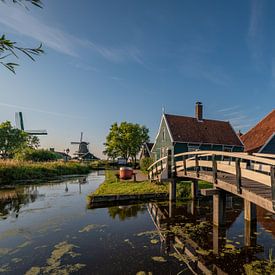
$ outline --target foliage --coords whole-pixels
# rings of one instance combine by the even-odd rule
[[[35,48],[22,47],[17,45],[17,42],[12,41],[6,38],[7,37],[3,34],[0,38],[0,64],[4,66],[12,72],[15,73],[15,69],[18,65],[17,63],[11,62],[7,62],[5,61],[7,57],[12,56],[18,58],[19,58],[18,53],[22,53],[34,61],[34,56],[40,55],[40,54],[44,53],[43,49],[42,48],[42,44]],[[41,0],[9,0],[13,3],[18,3],[24,5],[26,8],[27,6],[23,4],[28,2],[38,7],[42,8],[42,4]],[[0,0],[2,2],[6,2],[8,1],[2,0]]]
[[[105,195],[126,195],[152,193],[167,193],[168,195],[168,185],[166,184],[159,184],[151,183],[148,181],[139,182],[123,181],[117,181],[116,177],[115,175],[117,171],[106,171],[106,179],[92,195],[98,196]]]
[[[146,157],[140,160],[140,168],[142,172],[147,173],[149,172],[147,170],[151,164],[153,163],[153,159],[149,157]]]
[[[38,148],[40,145],[40,141],[38,137],[36,136],[29,135],[27,140],[27,144],[29,148],[38,149]]]
[[[54,161],[60,158],[58,155],[51,151],[43,149],[37,149],[27,148],[21,151],[16,154],[16,159],[24,161],[45,162],[50,161]]]
[[[245,274],[252,275],[271,274],[275,274],[275,260],[272,256],[272,250],[270,250],[269,255],[269,259],[267,260],[256,260],[250,263],[244,265],[245,273]]]
[[[18,180],[23,181],[44,179],[53,178],[64,175],[83,174],[87,174],[91,169],[89,164],[74,162],[64,162],[60,161],[56,162],[28,162],[12,160],[2,160],[0,163],[0,183],[5,183],[12,182]]]
[[[190,199],[191,197],[191,182],[189,181],[182,181],[177,184],[177,198],[182,199]],[[207,182],[203,181],[199,181],[198,184],[199,189],[203,189],[212,188],[213,186],[213,185]]]
[[[144,126],[137,124],[130,123],[126,122],[122,122],[121,124],[115,123],[111,126],[109,134],[106,138],[105,149],[104,153],[109,157],[113,159],[117,157],[124,157],[127,161],[131,157],[134,162],[136,162],[136,156],[141,148],[142,144],[149,141],[149,135],[148,137],[149,130]]]
[[[10,122],[8,121],[1,123],[0,125],[0,152],[3,158],[8,158],[12,157],[15,153],[21,150],[25,147],[27,146],[28,140],[28,134],[23,131],[19,129],[13,128]]]

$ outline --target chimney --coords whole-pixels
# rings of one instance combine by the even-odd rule
[[[196,102],[195,111],[195,117],[196,117],[198,121],[202,121],[203,119],[203,106],[201,102]]]

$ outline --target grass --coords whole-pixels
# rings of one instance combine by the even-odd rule
[[[151,183],[148,181],[137,182],[127,181],[118,181],[115,175],[118,172],[113,170],[112,171],[108,170],[110,171],[106,171],[106,178],[105,180],[92,195],[94,196],[115,195],[133,195],[151,193],[169,193],[169,187],[168,183],[161,183],[157,184],[155,183]],[[183,181],[177,184],[177,197],[180,199],[186,199],[191,198],[191,186],[190,182]],[[199,189],[212,188],[212,184],[203,181],[199,181]]]
[[[83,174],[87,174],[92,168],[91,163],[66,162],[59,161],[53,162],[29,162],[10,160],[2,160],[0,163],[0,184],[10,183],[14,181],[23,181],[38,180],[58,177],[64,175]]]
[[[132,195],[152,193],[168,193],[168,184],[161,184],[151,183],[148,181],[137,182],[125,181],[117,181],[115,174],[118,172],[116,171],[106,171],[106,179],[92,195],[94,196],[115,195]]]
[[[182,181],[178,183],[177,184],[177,198],[180,199],[190,199],[191,197],[191,181]],[[201,189],[205,189],[212,188],[213,186],[212,184],[204,181],[199,181],[198,184],[199,191]]]

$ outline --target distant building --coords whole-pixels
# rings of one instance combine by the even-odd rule
[[[151,143],[147,142],[148,143],[144,143],[141,150],[140,156],[140,160],[144,158],[151,157],[151,150],[154,144],[155,143]]]
[[[153,156],[156,160],[167,155],[167,149],[172,149],[172,154],[176,154],[184,152],[200,150],[212,150],[219,151],[242,152],[244,148],[243,144],[229,122],[225,121],[212,120],[203,118],[203,104],[197,101],[195,108],[195,117],[191,117],[167,114],[163,114],[162,116],[158,133],[156,137],[155,142],[151,150]]]
[[[241,136],[241,139],[244,144],[245,148],[245,151],[251,153],[270,153],[275,154],[275,110],[271,112],[245,134]]]
[[[80,159],[85,161],[98,160],[100,159],[91,153],[89,152],[87,152],[87,153],[82,155]]]
[[[64,152],[55,151],[55,150],[54,148],[50,148],[50,151],[55,153],[58,157],[59,159],[63,159],[65,161],[71,160],[71,156]]]

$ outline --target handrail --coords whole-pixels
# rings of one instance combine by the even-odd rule
[[[194,155],[200,155],[203,157],[213,155],[220,156],[224,156],[238,158],[249,160],[262,163],[265,164],[271,165],[275,165],[275,160],[261,157],[256,156],[241,152],[236,153],[232,152],[216,151],[194,151],[192,152],[186,152],[174,155],[174,158],[181,157],[179,156]]]
[[[149,166],[147,170],[149,171],[150,169],[158,163],[168,158],[167,157],[166,155],[165,157],[163,157],[159,159]]]

